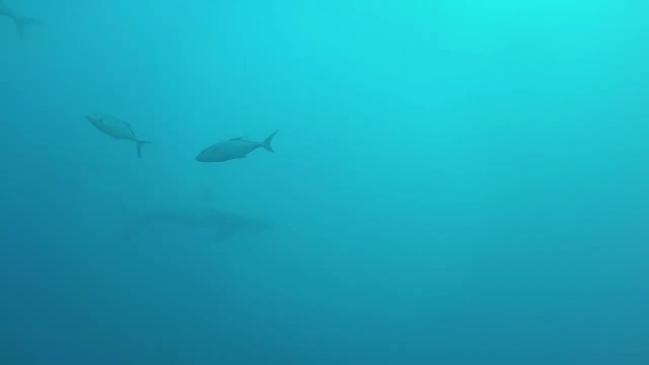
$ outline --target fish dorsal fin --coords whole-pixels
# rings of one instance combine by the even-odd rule
[[[237,141],[242,140],[245,138],[243,137],[237,137],[235,138],[231,138],[230,141]]]

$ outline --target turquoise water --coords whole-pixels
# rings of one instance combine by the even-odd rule
[[[649,89],[649,3],[641,1],[394,0],[133,2],[10,0],[15,11],[43,21],[27,28],[21,40],[9,18],[0,17],[0,102],[3,123],[0,156],[0,364],[357,364],[570,364],[649,364],[649,229],[649,110],[646,96]],[[195,161],[196,154],[213,143],[242,136],[259,142],[276,129],[275,154],[260,149],[241,160],[210,164]],[[111,140],[84,119],[90,113],[107,113],[129,122],[139,138],[152,141],[139,160],[132,142]]]

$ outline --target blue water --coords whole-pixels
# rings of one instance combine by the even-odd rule
[[[175,364],[397,364],[525,364],[608,365],[649,364],[649,103],[649,3],[644,1],[502,0],[156,1],[6,0],[19,13],[43,20],[19,37],[10,19],[0,16],[0,118],[0,365]],[[244,159],[218,164],[198,163],[194,158],[205,146],[239,136],[259,141],[278,128],[274,155],[260,149]],[[152,141],[138,160],[133,142],[112,140],[85,121],[86,114],[109,113],[129,122],[140,138]]]

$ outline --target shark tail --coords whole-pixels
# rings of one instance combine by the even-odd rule
[[[279,131],[275,131],[268,137],[267,137],[261,145],[263,148],[270,152],[275,152],[272,146],[272,143],[273,139],[278,132]]]
[[[135,143],[136,141],[137,154],[139,158],[141,157],[142,153],[142,146],[147,144],[151,144],[153,142],[148,141],[136,140]]]
[[[38,25],[43,24],[40,20],[32,18],[26,17],[15,17],[14,20],[17,31],[19,34],[21,38],[25,36],[25,30],[27,26]]]

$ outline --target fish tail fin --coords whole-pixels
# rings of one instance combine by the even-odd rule
[[[141,157],[142,146],[146,144],[150,144],[153,142],[147,141],[138,140],[136,141],[137,153],[138,157]]]
[[[32,18],[18,16],[20,17],[15,17],[14,20],[17,32],[18,32],[20,37],[23,38],[25,34],[25,28],[28,26],[37,25],[41,25],[42,23],[40,20]]]
[[[263,148],[270,152],[275,152],[272,146],[272,143],[273,139],[278,132],[277,129],[276,131],[272,133],[269,137],[267,137],[261,145]]]

